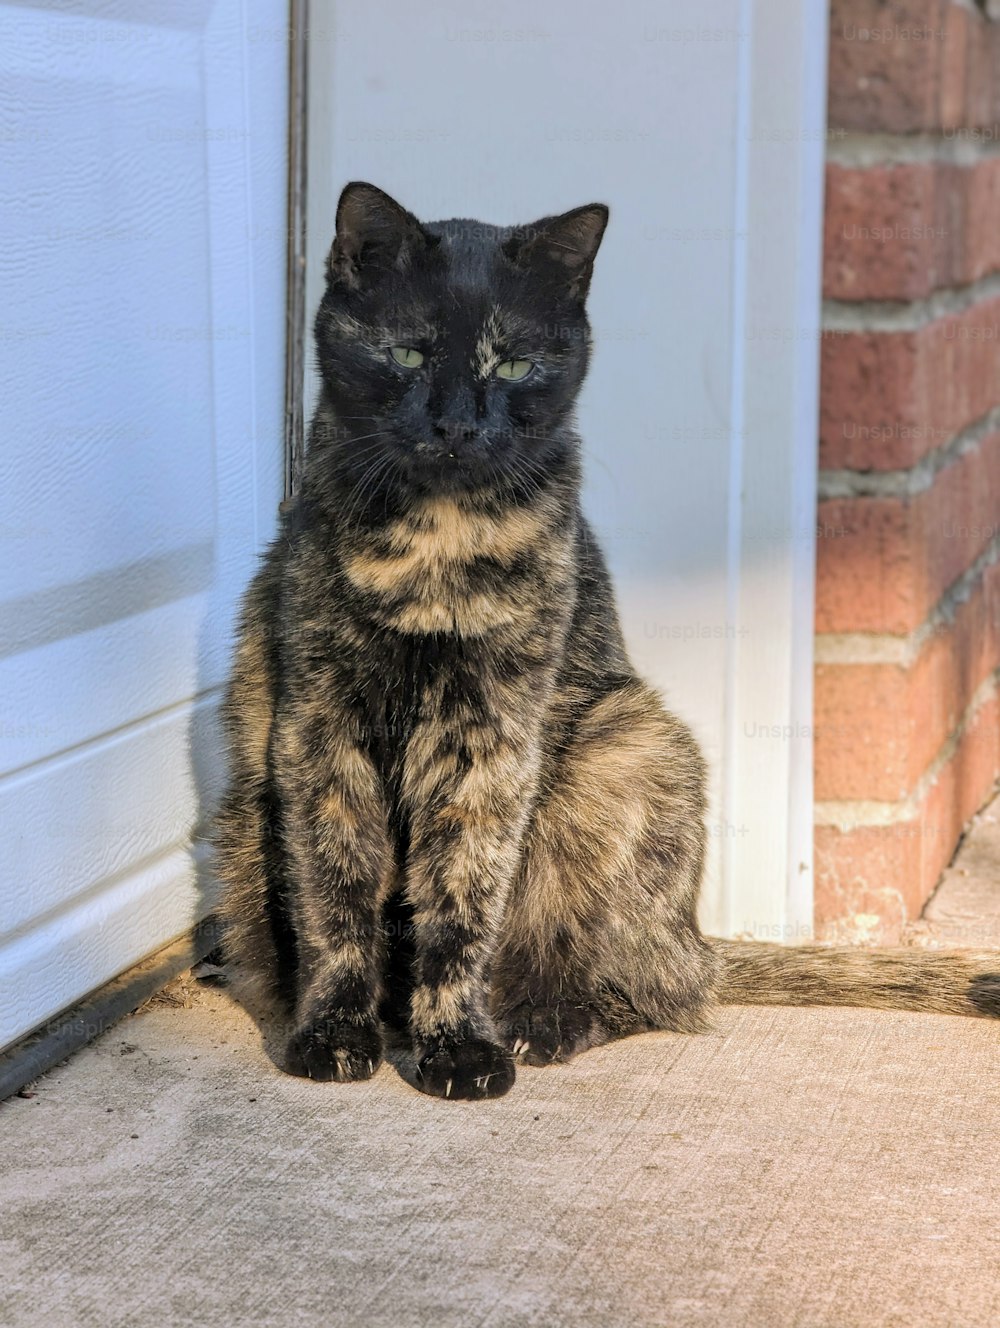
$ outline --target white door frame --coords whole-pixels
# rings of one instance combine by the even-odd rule
[[[730,571],[731,622],[726,753],[723,764],[723,825],[755,835],[752,872],[741,859],[739,833],[722,835],[721,886],[716,925],[723,934],[799,942],[813,934],[813,677],[820,324],[826,107],[827,4],[822,0],[742,0],[741,30],[747,33],[741,69],[739,136],[747,143],[737,195],[734,251],[733,412]]]

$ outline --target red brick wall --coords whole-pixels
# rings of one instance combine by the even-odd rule
[[[1000,663],[1000,28],[970,5],[938,0],[832,0],[821,389],[816,698],[817,929],[821,935],[891,940],[923,907],[970,817],[989,798],[1000,770],[1000,723],[997,688]]]

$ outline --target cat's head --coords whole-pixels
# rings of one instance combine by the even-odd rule
[[[489,488],[525,492],[566,463],[575,444],[566,425],[587,369],[590,337],[584,304],[594,261],[609,215],[605,205],[593,204],[522,227],[497,227],[466,219],[423,224],[382,191],[364,182],[345,187],[337,209],[336,234],[327,264],[327,286],[315,323],[317,354],[326,394],[337,418],[335,446],[341,472],[377,491],[388,486],[405,494],[442,494]]]

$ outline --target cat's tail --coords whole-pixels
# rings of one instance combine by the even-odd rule
[[[817,946],[787,947],[779,944],[711,938],[710,943],[723,964],[718,998],[722,1003],[780,1005],[839,1005],[1000,1018],[1000,952],[901,948],[874,949]]]

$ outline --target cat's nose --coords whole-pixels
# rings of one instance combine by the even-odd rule
[[[437,439],[451,447],[465,443],[474,438],[476,434],[476,428],[470,421],[444,418],[438,421],[435,426],[435,432]]]

